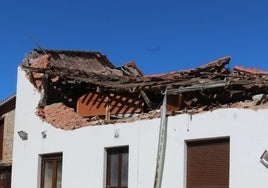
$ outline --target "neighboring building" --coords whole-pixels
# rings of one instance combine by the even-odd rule
[[[236,67],[232,71],[225,67],[230,62],[230,57],[225,57],[194,69],[158,75],[145,75],[136,67],[135,63],[128,63],[120,67],[114,67],[105,56],[98,52],[90,52],[55,50],[35,50],[26,57],[18,70],[16,114],[15,131],[24,134],[14,136],[12,184],[13,188],[25,187],[30,188],[60,188],[88,187],[119,188],[147,188],[154,187],[155,179],[161,181],[164,188],[175,187],[183,188],[206,187],[226,188],[231,187],[265,187],[268,179],[268,153],[265,152],[268,146],[267,106],[268,72]],[[163,171],[159,166],[162,158],[164,162]],[[162,115],[160,110],[162,104]]]
[[[12,159],[13,139],[14,125],[15,115],[15,111],[16,95],[12,95],[12,96],[8,98],[1,102],[0,103],[0,187],[3,188],[10,188],[11,184],[12,161]]]

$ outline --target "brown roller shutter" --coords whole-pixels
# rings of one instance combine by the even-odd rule
[[[224,139],[219,139],[196,141],[187,142],[187,188],[228,188],[229,186],[229,138],[222,138]]]

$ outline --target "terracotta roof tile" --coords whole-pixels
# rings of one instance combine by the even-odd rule
[[[246,68],[242,66],[235,66],[234,69],[234,71],[238,71],[245,72],[251,74],[257,74],[264,75],[268,75],[268,71],[266,71],[254,68]]]

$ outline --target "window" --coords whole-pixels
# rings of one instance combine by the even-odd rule
[[[11,186],[11,167],[4,167],[4,169],[1,169],[0,172],[0,188],[10,188]]]
[[[196,141],[192,141],[186,142],[187,146],[187,183],[187,188],[202,188],[206,187],[207,188],[211,187],[224,188],[228,188],[229,186],[229,138],[223,138],[219,139],[215,139]]]
[[[58,154],[42,155],[41,168],[41,188],[61,188],[62,180],[62,153],[60,153]]]
[[[129,151],[128,147],[121,147],[117,148],[109,148],[105,151],[107,151],[107,162],[106,181],[106,188],[127,188],[128,186],[128,155]]]

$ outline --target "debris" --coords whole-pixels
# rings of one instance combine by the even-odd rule
[[[46,100],[43,107],[39,106],[37,112],[40,118],[56,127],[69,130],[90,125],[97,125],[107,123],[126,122],[135,121],[141,119],[148,119],[160,117],[159,110],[163,97],[163,92],[167,87],[167,103],[168,115],[174,115],[184,113],[199,113],[203,111],[234,107],[256,109],[267,106],[268,72],[256,69],[250,69],[236,66],[233,71],[225,67],[229,62],[231,58],[228,56],[193,69],[173,72],[164,74],[148,75],[143,75],[134,62],[127,63],[121,67],[115,67],[104,55],[99,52],[74,51],[58,50],[34,50],[25,59],[21,65],[22,69],[27,73],[29,79],[41,94],[44,92],[42,84],[42,80],[46,77],[46,92],[44,96]],[[68,114],[63,121],[60,117],[62,111]],[[261,96],[261,98],[254,101],[257,96]]]

